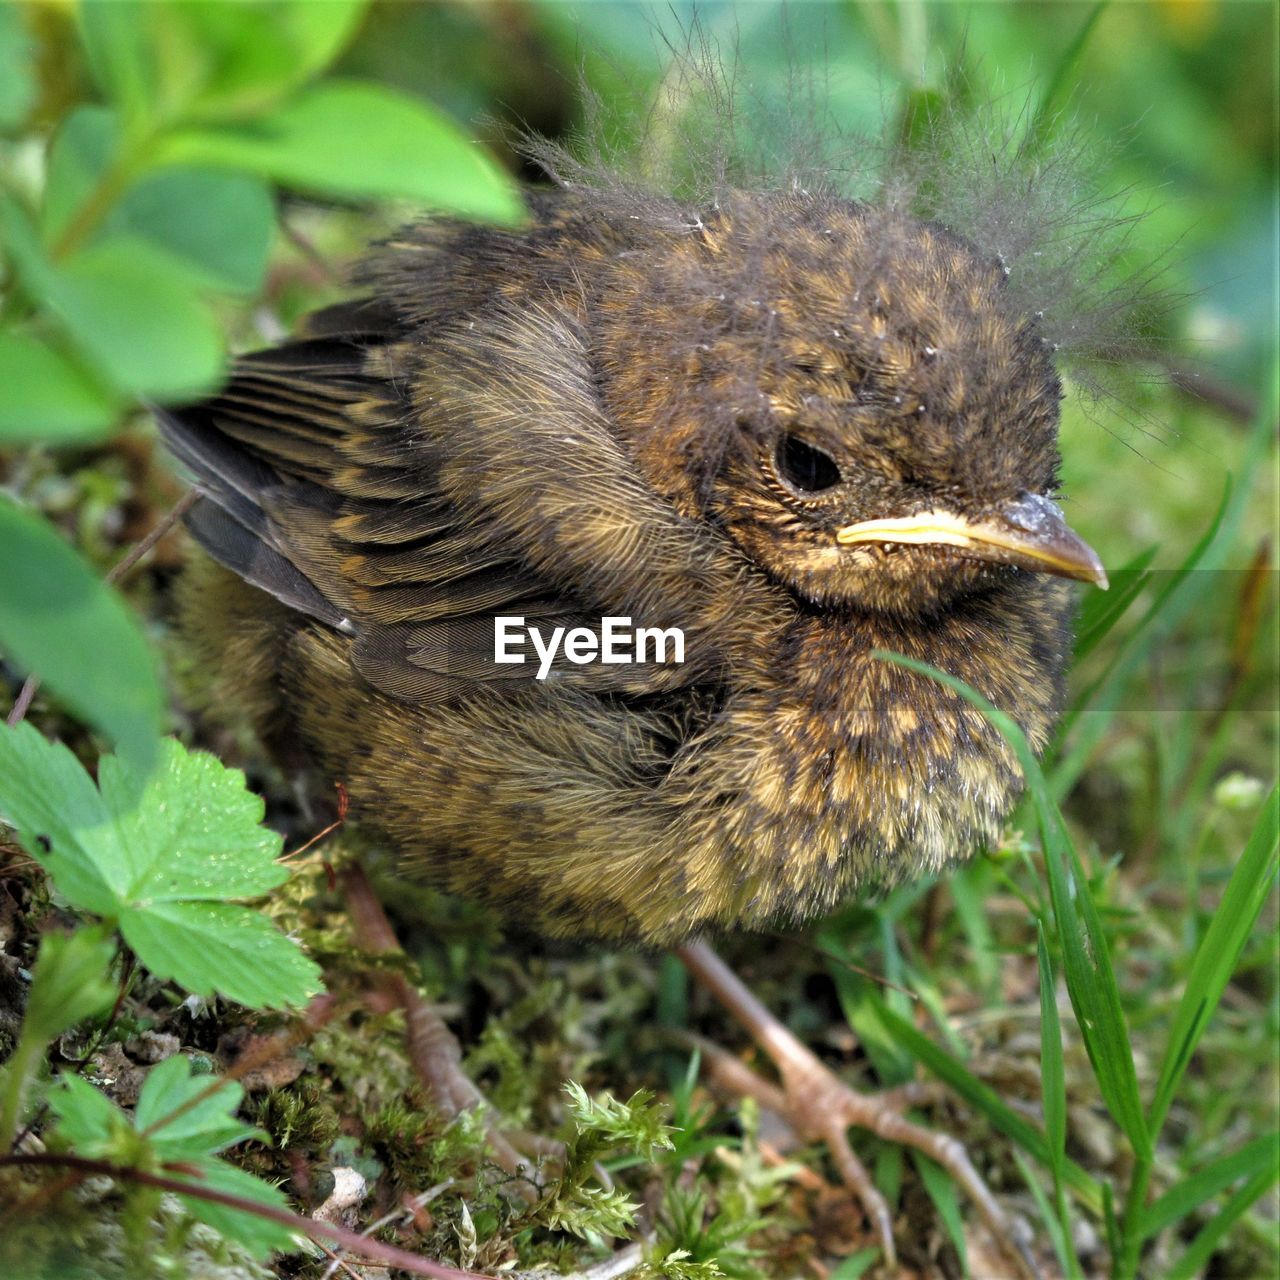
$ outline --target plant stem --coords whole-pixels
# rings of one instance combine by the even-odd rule
[[[31,1166],[62,1167],[79,1171],[87,1176],[104,1176],[218,1204],[279,1224],[309,1238],[324,1238],[358,1256],[434,1280],[490,1280],[482,1274],[441,1264],[324,1221],[306,1217],[203,1185],[196,1181],[158,1175],[136,1168],[61,1153],[33,1153],[0,1156],[0,1166]]]
[[[61,260],[74,250],[90,234],[146,163],[147,155],[154,141],[154,135],[148,134],[142,138],[128,151],[114,158],[101,175],[87,197],[80,205],[53,245],[49,256],[55,261]]]
[[[24,1025],[24,1033],[7,1065],[3,1097],[0,1101],[0,1151],[10,1151],[21,1116],[22,1106],[30,1079],[34,1074],[43,1055],[44,1045],[27,1033]]]
[[[1122,1251],[1115,1270],[1116,1280],[1135,1280],[1141,1247],[1145,1237],[1141,1224],[1146,1205],[1147,1194],[1153,1161],[1136,1157],[1123,1217],[1121,1237]]]

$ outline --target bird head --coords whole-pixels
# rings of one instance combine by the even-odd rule
[[[1017,580],[1022,573],[1050,573],[1107,585],[1098,556],[1069,528],[1056,501],[1060,383],[1036,318],[1009,301],[1004,264],[938,225],[859,203],[794,194],[737,197],[668,236],[636,288],[643,292],[646,315],[633,314],[612,346],[611,408],[654,484],[690,513],[713,522],[771,577],[808,602],[911,616],[932,614],[959,596]]]

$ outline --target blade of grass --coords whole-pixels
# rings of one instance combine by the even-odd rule
[[[1011,718],[962,681],[927,664],[878,649],[873,655],[939,681],[977,708],[1006,740],[1018,759],[1037,812],[1068,990],[1080,1030],[1104,1102],[1126,1135],[1139,1161],[1150,1163],[1153,1151],[1139,1092],[1128,1032],[1104,926],[1075,850],[1034,753],[1023,731]]]
[[[960,1261],[962,1273],[965,1277],[971,1277],[964,1229],[955,1185],[942,1168],[919,1152],[912,1150],[911,1155],[926,1191],[935,1207]]]
[[[860,1280],[880,1259],[881,1255],[879,1249],[863,1248],[844,1258],[830,1275],[828,1280]]]
[[[1108,592],[1090,592],[1085,597],[1080,610],[1074,656],[1076,663],[1086,657],[1116,624],[1151,580],[1152,575],[1147,571],[1158,550],[1155,545],[1142,552],[1122,568],[1109,573],[1111,587]]]
[[[1221,1157],[1178,1183],[1148,1207],[1143,1220],[1144,1234],[1148,1237],[1155,1235],[1188,1217],[1194,1210],[1242,1178],[1255,1178],[1260,1172],[1270,1169],[1272,1178],[1280,1178],[1280,1131],[1255,1139],[1239,1149]]]
[[[959,1061],[937,1045],[909,1022],[881,1005],[879,1012],[881,1021],[901,1047],[978,1111],[995,1127],[1046,1167],[1050,1164],[1047,1142],[1042,1132],[1008,1106],[995,1091],[975,1076]],[[1099,1183],[1070,1159],[1063,1159],[1063,1180],[1087,1207],[1097,1213],[1102,1205],[1102,1191]]]
[[[989,994],[996,992],[999,977],[999,967],[996,956],[996,948],[985,908],[991,878],[991,864],[985,860],[977,860],[953,877],[948,886],[959,922],[968,939],[971,959],[981,990]]]
[[[1170,572],[1156,597],[1134,627],[1123,639],[1105,668],[1074,701],[1073,706],[1063,718],[1058,738],[1064,739],[1096,694],[1120,672],[1142,657],[1155,637],[1149,637],[1140,649],[1137,642],[1148,635],[1154,621],[1166,613],[1174,596],[1204,557],[1222,529],[1228,513],[1233,507],[1233,486],[1229,478],[1214,518],[1178,568]]]
[[[1083,1274],[1069,1234],[1069,1222],[1064,1218],[1060,1218],[1039,1183],[1034,1171],[1024,1155],[1015,1149],[1014,1159],[1036,1204],[1063,1274],[1070,1280],[1083,1280]]]
[[[1272,1169],[1264,1168],[1247,1181],[1241,1189],[1231,1196],[1221,1210],[1199,1233],[1169,1273],[1168,1280],[1191,1280],[1200,1275],[1223,1236],[1272,1184],[1274,1175]]]
[[[1148,1118],[1150,1131],[1158,1134],[1186,1068],[1234,970],[1275,880],[1280,839],[1280,789],[1273,788],[1262,810],[1244,852],[1233,871],[1218,908],[1196,952],[1186,986],[1175,1015]]]
[[[951,1024],[946,1014],[943,994],[932,976],[932,971],[907,963],[904,967],[904,975],[910,987],[919,998],[920,1004],[931,1017],[946,1041],[949,1049],[954,1055],[962,1059],[967,1055],[967,1047],[963,1039]]]
[[[1041,1018],[1041,1087],[1045,1134],[1053,1180],[1055,1206],[1064,1229],[1068,1231],[1063,1184],[1067,1112],[1064,1063],[1054,975],[1048,951],[1043,921],[1037,921],[1037,945]]]
[[[1025,151],[1028,156],[1036,154],[1051,138],[1060,114],[1059,100],[1064,96],[1070,77],[1100,17],[1108,6],[1108,0],[1097,0],[1085,18],[1075,36],[1059,60],[1029,128]]]
[[[1167,631],[1204,592],[1191,573],[1192,568],[1216,568],[1233,545],[1250,498],[1250,484],[1233,485],[1229,477],[1220,506],[1211,525],[1120,645],[1105,671],[1076,698],[1060,726],[1057,742],[1063,744],[1085,710],[1090,711],[1089,742],[1074,743],[1069,753],[1054,750],[1059,762],[1054,770],[1054,796],[1060,798],[1070,790],[1082,770],[1094,743],[1103,735],[1119,704],[1118,687],[1107,691],[1107,686],[1125,676],[1149,651],[1155,639],[1153,624],[1159,619]],[[1272,445],[1275,424],[1280,408],[1280,362],[1272,367],[1265,397],[1260,402],[1238,470],[1240,476],[1248,478],[1269,474],[1264,461]],[[1090,706],[1101,690],[1110,693],[1101,707]]]

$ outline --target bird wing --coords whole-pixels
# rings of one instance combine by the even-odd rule
[[[195,406],[157,412],[161,433],[172,453],[192,474],[203,495],[185,519],[191,534],[217,561],[298,612],[352,636],[351,663],[370,684],[403,701],[430,702],[457,695],[476,681],[529,679],[537,665],[499,665],[494,662],[494,616],[520,616],[543,632],[589,624],[588,612],[570,590],[535,570],[472,514],[463,514],[434,481],[433,457],[445,444],[423,429],[422,411],[409,396],[413,357],[393,312],[374,303],[357,301],[312,316],[303,340],[239,358],[224,389]],[[558,677],[590,690],[646,694],[685,683],[691,678],[675,666],[568,665],[561,656],[552,668]]]

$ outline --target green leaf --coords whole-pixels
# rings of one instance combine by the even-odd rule
[[[1264,1168],[1256,1173],[1235,1193],[1229,1198],[1222,1208],[1199,1233],[1168,1274],[1168,1280],[1189,1280],[1205,1274],[1204,1269],[1222,1238],[1248,1210],[1275,1182],[1274,1169]]]
[[[0,444],[45,443],[53,445],[99,440],[111,432],[121,413],[121,401],[67,357],[36,336],[14,333],[0,333],[0,386],[5,389],[0,401]]]
[[[60,893],[74,906],[97,915],[111,916],[117,897],[100,863],[109,864],[112,858],[103,851],[116,838],[96,787],[75,756],[61,743],[50,743],[28,723],[0,727],[0,817],[15,829],[25,849],[37,851]]]
[[[23,1035],[30,1033],[45,1046],[82,1021],[110,1008],[116,997],[116,983],[112,980],[111,971],[117,948],[114,939],[102,927],[86,927],[67,935],[55,933],[45,934],[41,941],[24,1016]]]
[[[297,1006],[321,989],[319,969],[260,912],[223,899],[253,897],[282,882],[289,874],[277,860],[281,837],[261,826],[262,800],[245,789],[243,775],[204,753],[189,753],[172,738],[162,741],[159,761],[143,775],[121,759],[105,756],[100,765],[100,792],[64,746],[47,742],[28,725],[0,728],[0,810],[18,832],[24,847],[47,869],[58,889],[74,906],[114,920],[140,960],[155,976],[174,979],[187,989],[206,997],[216,991],[249,1007]]]
[[[40,518],[0,495],[0,554],[4,561],[4,588],[0,593],[0,650],[24,671],[36,673],[73,713],[105,734],[131,756],[145,759],[152,751],[165,701],[152,654],[137,622],[118,595]]]
[[[1051,1210],[1054,1220],[1055,1249],[1063,1263],[1064,1273],[1076,1280],[1081,1276],[1081,1269],[1072,1244],[1071,1221],[1065,1198],[1067,1107],[1064,1058],[1055,979],[1042,920],[1037,920],[1037,944],[1041,1014],[1041,1088],[1046,1140],[1053,1183],[1055,1214]],[[1038,1184],[1027,1178],[1033,1193],[1039,1194]]]
[[[119,924],[126,940],[154,975],[172,979],[195,994],[210,995],[216,990],[228,998],[250,1007],[299,1006],[321,989],[319,968],[264,915],[227,903],[162,903],[122,915]]]
[[[1233,501],[1232,485],[1228,483],[1214,518],[1177,569],[1163,576],[1163,585],[1146,611],[1117,647],[1103,672],[1074,699],[1059,728],[1059,739],[1065,738],[1097,694],[1123,669],[1142,654],[1152,641],[1154,621],[1166,616],[1174,597],[1188,580],[1192,572],[1201,562],[1217,539],[1238,500]]]
[[[371,0],[331,0],[319,5],[312,0],[287,0],[276,6],[277,21],[288,34],[294,53],[294,74],[300,78],[310,78],[326,68],[352,40]]]
[[[1213,1197],[1243,1178],[1251,1179],[1270,1168],[1272,1180],[1280,1178],[1280,1133],[1272,1133],[1255,1139],[1234,1152],[1230,1152],[1177,1183],[1167,1192],[1145,1209],[1142,1220],[1143,1237],[1150,1237],[1180,1222]]]
[[[1050,1163],[1047,1143],[1043,1134],[1024,1118],[1010,1108],[994,1090],[976,1077],[959,1061],[937,1045],[910,1023],[883,1006],[880,1015],[895,1040],[923,1065],[978,1111],[996,1128],[1047,1167]],[[1101,1186],[1072,1160],[1064,1161],[1064,1181],[1095,1211],[1102,1202]]]
[[[1106,592],[1093,591],[1086,593],[1081,604],[1073,659],[1078,663],[1100,643],[1125,613],[1147,585],[1152,575],[1147,571],[1159,548],[1152,545],[1121,568],[1109,572],[1110,590]]]
[[[213,389],[222,374],[224,354],[220,330],[208,308],[192,295],[189,279],[163,254],[136,237],[111,237],[80,250],[49,276],[43,301],[87,356],[119,390],[143,399],[178,400]]]
[[[209,310],[192,294],[189,276],[164,252],[133,235],[110,236],[96,242],[55,265],[46,256],[25,213],[13,200],[0,197],[0,228],[25,289],[37,306],[55,319],[97,371],[121,391],[140,398],[179,399],[212,389],[221,374],[223,359],[221,332]]]
[[[85,1019],[110,1007],[117,993],[109,974],[116,951],[115,941],[101,927],[80,929],[70,935],[47,933],[41,940],[18,1042],[3,1069],[3,1089],[0,1093],[0,1152],[9,1149],[23,1115],[28,1087],[40,1068],[47,1046],[64,1032]]]
[[[1260,912],[1275,883],[1280,842],[1280,790],[1273,788],[1260,814],[1244,852],[1233,871],[1229,883],[1196,952],[1181,1000],[1175,1015],[1149,1114],[1151,1132],[1158,1134],[1193,1054],[1231,977]]]
[[[955,1185],[941,1167],[914,1149],[911,1153],[913,1161],[928,1194],[935,1207],[960,1260],[962,1274],[966,1277],[970,1275],[965,1234]]]
[[[240,1121],[235,1115],[243,1098],[243,1089],[238,1082],[207,1075],[193,1074],[191,1060],[175,1054],[156,1065],[148,1072],[139,1096],[133,1119],[134,1126],[148,1137],[159,1157],[165,1161],[187,1161],[209,1156],[247,1139],[265,1140],[261,1131]]]
[[[1106,933],[1075,850],[1028,739],[1014,720],[956,677],[913,659],[878,649],[873,655],[937,680],[975,706],[1002,735],[1015,752],[1035,805],[1040,827],[1053,907],[1062,949],[1066,981],[1079,1028],[1104,1100],[1141,1161],[1151,1161],[1151,1139],[1142,1107],[1130,1043]]]
[[[127,763],[113,756],[103,757],[99,767],[99,788],[118,837],[110,873],[112,886],[121,897],[133,897],[149,904],[198,901],[217,902],[259,896],[288,879],[287,869],[277,861],[283,844],[279,834],[262,825],[264,801],[246,788],[242,772],[228,768],[207,752],[188,752],[175,739],[164,740],[159,765],[140,779]]]
[[[161,153],[169,162],[236,168],[259,174],[288,187],[330,196],[373,199],[398,196],[419,201],[436,211],[514,223],[524,215],[514,182],[440,113],[426,104],[378,85],[347,81],[330,81],[302,91],[277,111],[247,126],[185,129],[167,138]]]
[[[125,189],[100,219],[88,243],[107,238],[134,238],[165,254],[199,286],[247,294],[257,290],[264,275],[274,228],[274,207],[267,186],[249,175],[179,167],[145,171]],[[121,143],[117,115],[106,108],[79,107],[63,122],[51,146],[41,225],[46,242],[55,243],[77,212],[104,180]]]
[[[68,1147],[84,1158],[97,1159],[128,1160],[137,1149],[137,1144],[127,1139],[129,1124],[124,1112],[99,1090],[79,1076],[69,1072],[60,1076],[55,1087],[48,1094],[47,1103],[56,1120],[52,1135],[57,1145]]]
[[[103,225],[106,232],[133,235],[171,256],[177,265],[187,268],[197,284],[244,295],[257,291],[264,277],[275,226],[275,211],[271,195],[264,182],[247,175],[188,168],[172,168],[148,174],[126,192]]]
[[[829,1276],[829,1280],[861,1280],[882,1257],[879,1249],[868,1247],[856,1251],[842,1259]]]
[[[75,1075],[64,1075],[49,1096],[49,1105],[57,1119],[53,1132],[54,1141],[83,1157],[106,1159],[121,1165],[159,1170],[166,1176],[180,1178],[194,1188],[218,1191],[281,1210],[288,1206],[280,1190],[214,1156],[229,1146],[263,1135],[234,1116],[244,1093],[236,1082],[219,1083],[215,1077],[193,1075],[190,1060],[176,1055],[153,1067],[145,1079],[134,1116],[130,1117],[95,1088]],[[190,1214],[262,1257],[272,1249],[291,1248],[293,1236],[286,1227],[232,1207],[208,1202],[197,1195],[179,1195]]]
[[[236,1241],[260,1259],[274,1250],[296,1252],[297,1246],[293,1233],[283,1224],[259,1217],[244,1210],[179,1193],[179,1197],[192,1215],[228,1238]],[[201,1188],[230,1195],[277,1210],[287,1210],[289,1206],[284,1194],[276,1187],[221,1159],[197,1161],[192,1172],[182,1174],[185,1181]]]
[[[155,97],[157,88],[156,65],[150,45],[151,24],[149,10],[159,8],[140,0],[85,0],[77,8],[82,41],[93,77],[106,96],[119,105],[129,120],[140,118]]]
[[[264,114],[323,69],[348,45],[368,5],[368,0],[275,0],[271,3],[230,5],[223,0],[188,0],[184,4],[167,6],[162,29],[152,14],[158,33],[152,40],[162,41],[168,58],[184,70],[185,85],[175,85],[169,96],[176,100],[180,91],[182,115],[204,122],[254,119]]]
[[[1073,1280],[1080,1280],[1082,1272],[1068,1233],[1069,1225],[1061,1219],[1055,1207],[1051,1205],[1032,1168],[1023,1153],[1015,1149],[1013,1155],[1023,1179],[1035,1202],[1064,1276],[1069,1276]]]
[[[32,72],[35,64],[33,42],[24,27],[22,13],[14,4],[0,5],[0,129],[8,129],[21,124],[33,106],[36,95],[36,85]]]
[[[1060,1192],[1064,1172],[1067,1106],[1061,1030],[1057,1007],[1055,980],[1045,938],[1043,922],[1037,920],[1037,931],[1041,1017],[1041,1088],[1046,1140],[1055,1189]]]
[[[49,146],[44,189],[39,220],[41,232],[46,243],[53,243],[66,229],[79,207],[86,202],[115,159],[120,148],[122,129],[118,113],[110,108],[94,105],[75,107],[59,124]]]

